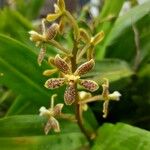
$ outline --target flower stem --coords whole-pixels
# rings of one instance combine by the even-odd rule
[[[75,40],[79,41],[78,40],[79,36],[79,32],[78,25],[76,21],[72,15],[71,15],[69,11],[65,11],[65,14],[68,19],[69,19],[72,24],[72,26],[74,29],[74,34]]]
[[[66,54],[69,54],[70,52],[70,51],[66,49],[60,44],[56,41],[54,40],[49,40],[48,42],[53,46],[57,48]]]
[[[75,82],[75,100],[76,98],[75,103],[75,114],[78,125],[79,125],[80,129],[82,132],[86,137],[89,142],[91,141],[90,135],[89,134],[85,128],[84,129],[81,113],[80,104],[78,104],[79,101],[77,88],[77,84]],[[76,60],[77,52],[78,48],[77,47],[78,43],[74,38],[74,45],[72,53],[73,57],[71,59],[72,68],[72,72],[75,72],[76,68],[77,70],[77,65]]]

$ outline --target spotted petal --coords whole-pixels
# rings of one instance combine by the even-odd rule
[[[62,103],[58,104],[53,108],[53,110],[54,116],[58,116],[61,115],[62,107],[63,109],[64,104],[60,104]]]
[[[48,134],[51,129],[53,129],[55,133],[56,132],[60,132],[59,122],[53,117],[50,117],[50,118],[47,123],[44,129],[46,136]]]
[[[62,72],[66,74],[70,73],[70,69],[68,65],[65,61],[65,60],[62,59],[59,55],[59,54],[55,56],[54,62],[57,68]]]
[[[42,47],[38,56],[38,59],[37,60],[39,65],[41,66],[41,64],[44,58],[46,53],[46,49],[43,47]]]
[[[49,79],[46,81],[44,86],[49,89],[54,89],[58,88],[63,85],[64,85],[65,81],[65,79],[63,78],[53,78]]]
[[[57,34],[57,33],[59,29],[59,25],[57,23],[53,23],[47,30],[46,32],[46,36],[45,34],[47,40],[51,40],[54,39]]]
[[[73,84],[72,84],[68,85],[68,87],[66,89],[64,96],[64,100],[66,104],[67,105],[71,105],[75,100],[75,85]]]
[[[89,80],[81,80],[80,79],[79,84],[85,88],[86,89],[92,92],[96,91],[99,87],[97,83],[95,81]]]
[[[95,63],[93,59],[91,59],[91,60],[85,63],[78,67],[74,74],[80,76],[86,74],[88,72],[94,67]]]

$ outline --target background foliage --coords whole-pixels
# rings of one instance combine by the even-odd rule
[[[94,150],[103,150],[107,149],[112,150],[149,150],[150,144],[150,93],[150,45],[149,41],[150,33],[150,2],[148,1],[140,5],[135,5],[135,1],[131,1],[133,5],[128,11],[121,16],[119,15],[125,0],[106,0],[101,8],[101,14],[93,21],[94,27],[92,30],[84,21],[89,21],[87,16],[88,12],[84,9],[79,14],[77,12],[79,25],[90,30],[92,34],[102,30],[105,32],[105,37],[101,44],[96,47],[96,59],[97,61],[95,69],[86,76],[95,79],[101,85],[103,77],[107,77],[111,82],[111,91],[118,90],[122,94],[121,101],[110,103],[110,111],[107,119],[102,119],[102,104],[98,102],[91,103],[88,113],[85,117],[88,125],[95,130],[97,129],[98,136],[92,145],[88,143],[76,124],[61,120],[61,127],[62,131],[59,135],[51,133],[47,136],[44,135],[43,128],[45,120],[38,116],[40,106],[48,106],[50,97],[53,93],[58,93],[59,97],[57,101],[62,102],[64,89],[52,91],[47,90],[42,86],[46,79],[41,73],[49,67],[45,61],[40,68],[37,63],[37,55],[39,50],[29,41],[28,31],[37,27],[35,19],[39,19],[39,15],[45,0],[34,0],[25,2],[24,0],[16,0],[16,5],[13,9],[11,5],[0,10],[0,17],[1,21],[0,26],[0,117],[0,144],[2,150],[17,149],[61,149],[70,150],[70,146],[72,150],[81,149],[89,149],[89,147]],[[51,56],[57,53],[50,46],[48,52]],[[137,36],[139,39],[139,51],[135,41]],[[72,112],[72,108],[66,108],[64,112]],[[66,38],[71,45],[69,34]],[[136,28],[138,35],[134,32],[134,28]]]

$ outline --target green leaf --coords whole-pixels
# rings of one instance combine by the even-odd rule
[[[135,7],[130,10],[124,15],[118,18],[115,23],[107,37],[105,37],[104,42],[103,44],[98,47],[96,52],[97,54],[97,58],[103,58],[105,56],[106,48],[113,43],[113,42],[117,42],[117,47],[118,46],[125,45],[130,45],[129,42],[134,38],[130,38],[130,37],[134,37],[132,36],[129,37],[129,33],[126,34],[126,38],[124,39],[122,43],[118,41],[118,42],[116,40],[117,38],[122,39],[120,36],[121,36],[128,27],[132,28],[132,25],[136,23],[138,21],[145,16],[149,14],[150,10],[150,2],[148,2],[141,5],[139,5]],[[112,54],[113,54],[112,51],[113,51],[111,48],[111,52],[108,52]],[[122,53],[122,50],[120,47],[120,53]],[[132,33],[134,32],[132,31],[128,31]],[[123,50],[126,50],[125,47]],[[134,43],[133,39],[132,42],[133,43]],[[97,50],[100,49],[99,51]]]
[[[92,149],[93,150],[149,150],[150,144],[150,132],[147,131],[142,129],[125,124],[121,123],[117,123],[116,125],[108,124],[104,124],[98,131],[98,135],[95,143]]]
[[[99,17],[97,18],[96,19],[97,22],[96,33],[102,30],[104,31],[105,35],[104,39],[99,46],[98,44],[96,48],[96,53],[99,55],[96,55],[99,60],[104,57],[103,56],[104,50],[100,46],[104,44],[106,39],[107,39],[107,37],[112,29],[113,24],[114,26],[115,21],[118,16],[124,2],[124,0],[106,0],[108,1],[104,1],[104,5],[101,12]]]
[[[43,130],[45,121],[47,121],[45,119],[39,116],[29,115],[26,116],[15,116],[2,119],[0,119],[0,125],[1,123],[0,130],[0,141],[1,149],[3,150],[16,149],[14,150],[25,149],[41,149],[39,150],[46,149],[60,149],[64,150],[69,149],[75,150],[88,145],[88,144],[85,137],[80,131],[77,125],[78,124],[67,122],[69,121],[61,122],[60,121],[60,126],[62,130],[61,133],[55,133],[51,132],[48,136],[44,135],[44,131]]]
[[[109,41],[109,44],[111,42],[121,35],[123,31],[127,28],[132,26],[135,23],[146,15],[150,13],[150,2],[146,2],[148,3],[145,3],[141,5],[139,5],[133,8],[124,15],[123,16],[118,18],[114,25],[114,26],[111,31],[107,40]],[[137,15],[134,15],[135,14]]]
[[[86,141],[85,142],[85,137],[80,133],[66,133],[68,134],[64,134],[57,136],[59,135],[45,136],[39,136],[21,137],[4,138],[0,138],[0,140],[1,150],[37,150],[51,150],[49,149],[56,150],[76,150],[81,150],[88,147],[87,145],[88,145]]]
[[[104,55],[108,58],[119,58],[127,61],[131,64],[134,65],[135,63],[135,59],[137,55],[137,48],[135,44],[135,37],[133,29],[133,27],[128,27],[130,28],[125,29],[125,31],[118,37],[113,41],[106,47],[106,55]],[[141,19],[134,25],[136,28],[138,32],[139,44],[139,62],[137,63],[141,64],[141,62],[147,62],[149,57],[150,51],[149,37],[150,35],[150,27],[146,25],[150,22],[150,15],[147,15]]]
[[[96,65],[93,71],[89,73],[84,77],[86,77],[94,79],[97,83],[101,84],[103,82],[103,78],[108,78],[110,82],[111,81],[116,81],[121,79],[124,78],[131,76],[133,73],[133,72],[128,64],[124,61],[117,59],[105,59],[101,61],[97,61],[96,64]]]
[[[45,124],[47,120],[44,118],[40,116],[36,115],[21,115],[17,116],[13,116],[7,117],[0,119],[0,137],[7,137],[24,136],[29,136],[40,135],[44,135],[44,124]],[[67,133],[71,131],[75,132],[79,132],[80,130],[76,123],[71,122],[66,120],[65,121],[61,119],[60,120],[60,125],[62,132],[60,133]],[[50,134],[55,134],[54,132],[50,132]],[[67,127],[66,125],[67,123]]]
[[[26,114],[26,115],[29,114],[35,114],[35,113],[37,114],[39,110],[40,106],[37,102],[36,104],[31,100],[33,99],[30,99],[21,95],[17,96],[16,98],[11,105],[7,112],[5,116],[19,115]],[[31,109],[28,109],[29,108]]]
[[[43,6],[45,0],[35,0],[29,1],[19,0],[14,1],[16,2],[16,7],[19,12],[25,16],[30,19],[34,19],[38,17],[39,13],[39,10],[40,12],[42,6]]]
[[[0,13],[1,22],[3,22],[0,25],[0,32],[6,35],[8,35],[25,43],[29,44],[30,41],[29,41],[27,37],[29,37],[28,32],[30,30],[33,28],[31,22],[18,12],[19,11],[12,10],[8,8],[5,8],[1,10]],[[31,46],[31,43],[30,44]]]
[[[37,63],[37,54],[36,54],[30,49],[24,45],[17,41],[5,36],[1,35],[0,36],[0,71],[4,74],[0,79],[0,83],[3,84],[12,89],[17,93],[22,95],[31,99],[32,101],[37,102],[40,104],[45,104],[45,102],[49,100],[50,96],[53,92],[46,90],[43,85],[46,79],[42,76],[42,73],[48,66],[44,64],[40,68]]]

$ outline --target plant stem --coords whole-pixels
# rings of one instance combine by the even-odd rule
[[[91,141],[90,136],[87,131],[84,127],[83,125],[81,112],[80,105],[81,104],[78,104],[79,101],[77,88],[77,84],[75,82],[75,100],[76,98],[75,103],[75,114],[77,122],[82,132],[86,137],[89,142]],[[77,45],[78,43],[75,39],[74,41],[74,45],[72,53],[73,57],[71,59],[72,68],[72,72],[76,72],[75,71],[77,68],[76,60],[77,52]]]
[[[79,62],[84,54],[85,54],[87,50],[90,46],[90,44],[85,45],[84,47],[79,53],[76,61]]]
[[[74,36],[76,41],[78,41],[79,36],[79,32],[78,25],[76,22],[76,21],[72,15],[71,15],[69,11],[65,11],[65,14],[72,24],[72,26],[74,29]]]
[[[48,42],[53,46],[57,48],[66,54],[69,54],[70,52],[70,51],[66,49],[56,41],[54,40],[49,40]]]
[[[80,111],[80,106],[77,102],[75,105],[76,107],[75,112],[76,110],[76,116],[77,122],[82,132],[86,137],[89,142],[91,141],[91,138],[89,134],[85,128],[84,129],[83,122],[81,116],[81,111],[80,113],[81,109]]]
[[[97,95],[92,97],[91,97],[83,101],[80,101],[79,104],[86,104],[92,102],[99,101],[101,101],[99,100],[104,101],[104,99],[102,95]]]

